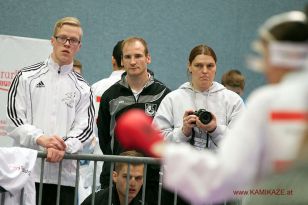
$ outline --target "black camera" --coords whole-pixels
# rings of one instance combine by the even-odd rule
[[[203,124],[208,124],[213,118],[212,114],[204,109],[199,109],[199,110],[194,112],[193,114],[196,115]]]

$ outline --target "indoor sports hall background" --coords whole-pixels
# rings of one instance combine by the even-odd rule
[[[0,2],[0,35],[10,35],[44,39],[49,39],[52,32],[52,28],[56,20],[65,16],[76,16],[81,20],[84,30],[83,46],[78,56],[84,66],[84,75],[87,81],[91,84],[110,75],[111,69],[111,52],[114,45],[118,40],[134,35],[144,37],[149,45],[153,63],[149,67],[153,70],[157,78],[173,89],[174,89],[187,80],[186,67],[188,55],[191,49],[197,44],[206,43],[214,49],[218,57],[218,63],[216,79],[219,82],[223,72],[231,68],[240,69],[247,77],[247,84],[244,99],[255,87],[264,83],[263,77],[247,69],[245,63],[245,57],[250,51],[251,41],[255,39],[257,27],[266,19],[274,14],[293,9],[303,9],[307,1],[303,0],[193,0],[89,0],[51,0],[47,1],[35,0],[22,1],[18,0],[6,0]]]

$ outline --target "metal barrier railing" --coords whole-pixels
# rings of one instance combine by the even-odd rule
[[[92,182],[92,193],[91,204],[94,205],[95,199],[97,161],[111,162],[109,188],[109,198],[108,204],[111,205],[112,193],[112,185],[113,187],[112,177],[111,177],[115,161],[116,162],[124,162],[128,163],[127,185],[129,180],[130,175],[129,170],[130,163],[144,163],[144,179],[142,191],[142,204],[144,205],[145,201],[145,193],[147,184],[146,177],[148,164],[160,165],[159,159],[152,158],[148,157],[132,157],[128,156],[108,155],[79,154],[65,154],[63,159],[76,160],[77,161],[75,184],[74,205],[78,205],[78,190],[80,178],[80,160],[86,160],[93,161],[94,165]],[[45,163],[45,159],[47,155],[45,152],[38,152],[38,158],[41,158],[41,169],[39,190],[38,195],[38,205],[42,205],[42,199],[44,168]],[[57,193],[56,204],[60,205],[60,192],[61,184],[62,164],[62,160],[59,164],[58,180],[57,187]],[[158,197],[157,205],[161,205],[162,185],[162,165],[160,171]],[[5,192],[0,192],[0,205],[5,205]],[[129,186],[126,186],[126,195],[125,204],[128,205],[128,192]],[[21,192],[20,205],[24,205],[23,198],[23,189]],[[175,193],[173,204],[176,205],[177,203],[177,196]],[[242,204],[239,200],[236,204]]]
[[[127,156],[107,155],[80,154],[65,154],[64,159],[76,160],[77,164],[76,171],[75,186],[74,205],[78,205],[78,190],[80,178],[80,160],[85,160],[94,161],[93,179],[92,190],[92,205],[94,205],[95,195],[96,179],[97,161],[111,162],[111,170],[110,174],[111,176],[113,168],[115,162],[127,162],[129,166],[131,162],[137,163],[141,163],[145,164],[144,173],[144,180],[142,192],[142,200],[144,204],[145,191],[146,187],[146,173],[148,164],[160,164],[159,160],[154,158],[146,157],[131,157]],[[43,182],[45,159],[48,155],[44,152],[38,152],[38,158],[41,158],[41,166],[40,183],[38,197],[38,205],[42,205],[42,200]],[[57,189],[57,194],[56,205],[60,205],[60,192],[61,184],[62,164],[62,160],[59,164],[58,178]],[[5,192],[0,193],[0,205],[5,205]],[[111,205],[112,192],[110,191],[113,189],[110,189],[109,196],[109,205]],[[109,184],[112,188],[112,177],[110,176],[110,180]],[[22,192],[20,202],[21,200],[21,205],[23,204],[23,194]],[[129,180],[129,168],[128,173],[127,180]],[[128,193],[128,185],[127,187],[126,193]],[[126,195],[126,205],[128,200]],[[161,188],[161,182],[160,184],[160,190]]]

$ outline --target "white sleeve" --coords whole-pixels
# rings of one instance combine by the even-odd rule
[[[27,97],[30,97],[27,93],[26,82],[23,77],[23,73],[20,71],[15,77],[8,93],[7,115],[9,119],[10,126],[9,126],[11,130],[8,130],[9,136],[13,138],[19,144],[26,147],[37,148],[36,140],[39,136],[43,135],[43,131],[40,129],[32,125],[28,122],[26,117],[27,115]]]
[[[162,100],[153,120],[153,122],[156,126],[157,128],[161,130],[163,135],[164,135],[166,141],[177,142],[183,142],[187,141],[192,137],[187,137],[183,134],[182,129],[182,125],[174,125],[175,120],[173,115],[172,112],[172,102],[168,95]]]
[[[90,87],[87,87],[88,91],[83,93],[82,98],[80,103],[77,107],[76,109],[76,113],[74,121],[74,124],[72,128],[67,134],[66,139],[65,137],[65,142],[67,146],[66,152],[69,153],[76,153],[83,150],[89,150],[92,145],[94,139],[95,142],[95,135],[93,135],[94,110],[93,97]]]
[[[23,148],[17,147],[11,147],[7,148],[2,146],[0,149],[0,159],[1,163],[0,168],[0,186],[4,188],[7,191],[11,193],[15,193],[21,190],[25,185],[29,179],[32,171],[34,167],[37,156],[37,151],[32,149]]]
[[[267,120],[266,109],[267,103],[263,96],[253,101],[246,111],[240,117],[235,124],[233,129],[229,130],[226,137],[221,141],[221,145],[217,153],[206,150],[199,151],[186,144],[167,145],[163,158],[166,169],[164,173],[164,185],[171,190],[177,190],[178,193],[193,203],[198,204],[207,202],[210,203],[221,202],[227,199],[234,197],[233,191],[251,184],[255,181],[259,172],[261,156],[265,154],[264,145],[266,142],[266,130]]]

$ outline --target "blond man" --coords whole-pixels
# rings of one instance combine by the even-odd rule
[[[56,198],[57,189],[59,164],[54,162],[60,162],[63,158],[65,153],[77,153],[87,146],[92,139],[94,109],[92,94],[88,85],[82,77],[73,72],[73,60],[81,47],[82,34],[83,34],[80,22],[77,18],[71,17],[64,17],[56,22],[51,40],[51,44],[53,48],[51,55],[44,61],[31,66],[26,67],[20,70],[14,79],[10,88],[8,95],[7,115],[13,127],[9,134],[15,141],[15,145],[34,149],[47,151],[47,162],[44,167],[42,204],[56,204]],[[75,174],[76,162],[69,160],[63,160],[62,167],[62,171],[60,201],[61,205],[74,204],[74,196]],[[39,159],[34,170],[34,175],[36,182],[40,182],[41,164]],[[40,185],[36,183],[37,193]]]

